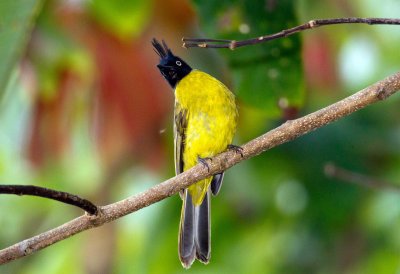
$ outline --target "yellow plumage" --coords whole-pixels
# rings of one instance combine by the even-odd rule
[[[184,170],[189,169],[198,163],[198,157],[203,158],[211,157],[226,150],[228,145],[231,144],[234,134],[236,130],[238,114],[234,96],[226,86],[216,79],[208,74],[197,70],[192,70],[189,74],[184,77],[177,85],[175,89],[176,107],[175,105],[175,115],[185,109],[187,125],[185,132],[185,136],[182,153],[183,157]],[[212,178],[210,177],[195,184],[189,187],[189,192],[192,197],[193,205],[200,205],[210,184]],[[178,159],[174,159],[178,162]]]
[[[176,175],[193,167],[200,161],[204,162],[205,158],[212,157],[226,150],[231,143],[236,129],[238,116],[234,95],[224,84],[206,73],[193,69],[183,60],[173,54],[164,41],[161,43],[154,38],[152,42],[155,51],[160,56],[160,62],[157,66],[164,77],[175,91],[174,131],[175,149],[175,163]],[[178,247],[179,257],[183,266],[188,269],[196,258],[206,264],[210,261],[211,253],[211,222],[210,218],[211,210],[211,195],[217,195],[220,189],[223,178],[223,172],[200,181],[181,192],[183,203],[179,231]]]

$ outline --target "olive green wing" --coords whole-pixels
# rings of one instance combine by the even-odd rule
[[[181,174],[184,170],[183,155],[185,147],[186,132],[188,121],[187,113],[188,113],[186,109],[181,108],[181,106],[176,101],[175,105],[174,122],[174,140],[175,148],[174,152],[175,160],[175,168],[176,174]]]

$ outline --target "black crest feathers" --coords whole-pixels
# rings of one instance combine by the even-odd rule
[[[153,46],[155,51],[160,57],[162,59],[166,58],[168,56],[173,56],[172,52],[171,51],[168,47],[164,40],[162,40],[162,45],[157,39],[153,38],[152,43]]]

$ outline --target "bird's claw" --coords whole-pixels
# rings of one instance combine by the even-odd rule
[[[203,157],[198,156],[198,158],[197,158],[199,163],[200,163],[205,167],[206,167],[209,173],[210,169],[208,162],[207,164],[207,160],[212,161],[212,158],[208,157],[201,158]]]
[[[239,146],[231,144],[229,144],[227,148],[230,150],[236,151],[235,152],[240,154],[242,158],[244,157],[243,152],[243,148]]]

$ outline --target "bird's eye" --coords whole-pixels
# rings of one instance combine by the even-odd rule
[[[176,65],[181,66],[183,64],[179,61],[180,60],[176,61]]]

